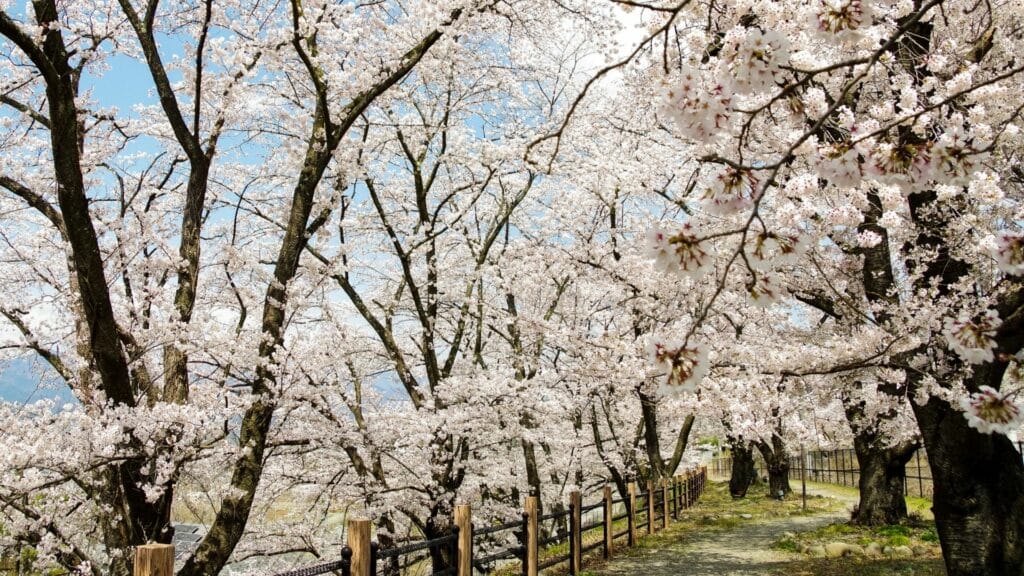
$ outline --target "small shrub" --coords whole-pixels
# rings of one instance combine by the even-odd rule
[[[939,538],[937,532],[934,528],[926,528],[919,537],[923,542],[935,543],[939,542]]]
[[[783,551],[795,553],[799,551],[797,542],[793,539],[789,538],[784,538],[784,539],[777,541],[772,544],[772,548]]]
[[[832,524],[819,530],[818,534],[823,537],[853,534],[859,531],[857,527],[844,523],[838,523],[836,524]]]
[[[905,537],[909,537],[912,533],[909,527],[902,525],[890,525],[886,526],[882,526],[875,529],[876,534],[882,537],[896,537],[900,536]]]
[[[908,546],[910,543],[910,538],[907,536],[899,535],[895,535],[887,538],[886,545],[894,547],[901,546]]]

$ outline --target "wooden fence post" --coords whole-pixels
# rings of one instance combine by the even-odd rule
[[[570,510],[571,514],[570,525],[570,575],[576,575],[580,573],[582,565],[582,542],[581,519],[582,496],[580,491],[576,490],[570,493]]]
[[[137,547],[135,552],[133,576],[174,576],[174,562],[175,546],[168,544],[145,544]]]
[[[471,562],[472,554],[472,523],[471,506],[467,504],[455,505],[454,516],[454,521],[459,530],[458,537],[458,543],[457,576],[472,576],[472,566]]]
[[[371,546],[370,542],[371,530],[371,522],[367,519],[352,519],[348,521],[348,545],[352,551],[351,567],[350,576],[371,576]]]
[[[647,503],[647,534],[654,534],[655,509],[655,492],[653,482],[654,481],[648,480],[646,484],[647,492],[646,505]]]
[[[614,536],[614,528],[613,524],[614,512],[612,501],[612,490],[610,486],[606,485],[603,490],[604,504],[604,559],[611,559]]]
[[[526,549],[526,566],[524,572],[525,576],[538,576],[539,551],[538,548],[538,518],[539,500],[537,496],[530,496],[526,498],[525,513],[527,520]]]
[[[674,520],[676,511],[675,508],[675,480],[674,476],[666,478],[667,486],[667,498],[669,502],[669,508],[668,506],[669,513]]]
[[[635,482],[630,482],[627,487],[628,497],[628,546],[631,547],[635,546],[636,540],[636,521],[635,517],[636,509],[636,486]]]
[[[662,528],[666,530],[669,526],[669,519],[670,515],[669,500],[668,479],[664,478],[661,480],[662,502]]]
[[[674,520],[678,520],[678,516],[679,510],[677,497],[678,495],[677,490],[678,484],[676,476],[672,476],[670,481],[671,483],[671,495],[672,501],[671,505],[673,518]]]

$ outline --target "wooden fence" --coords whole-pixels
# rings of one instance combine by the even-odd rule
[[[635,483],[629,483],[626,497],[615,499],[610,486],[605,486],[598,501],[583,505],[583,495],[578,491],[571,492],[568,509],[540,515],[537,497],[527,497],[521,518],[476,527],[470,504],[456,505],[452,533],[439,538],[415,541],[400,547],[381,549],[371,539],[371,521],[367,519],[348,520],[347,543],[335,560],[282,573],[276,576],[314,576],[333,573],[343,576],[408,576],[414,569],[429,565],[431,556],[441,555],[452,560],[447,568],[427,572],[431,576],[470,576],[498,571],[510,575],[537,576],[547,569],[564,566],[569,575],[580,575],[589,554],[600,550],[600,558],[611,559],[615,547],[635,547],[640,533],[653,534],[656,530],[668,528],[672,519],[678,519],[681,511],[693,505],[705,490],[708,476],[708,468],[702,467],[663,481],[657,487],[648,481],[644,491],[639,493]],[[136,548],[134,576],[172,576],[174,568],[174,545],[151,544]],[[540,527],[546,523],[566,528],[543,538]]]

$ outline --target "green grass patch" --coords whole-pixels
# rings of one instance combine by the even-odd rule
[[[946,572],[942,560],[933,558],[900,560],[845,557],[834,559],[823,558],[800,560],[788,563],[785,568],[771,572],[769,576],[847,576],[851,575],[862,576],[945,576]]]

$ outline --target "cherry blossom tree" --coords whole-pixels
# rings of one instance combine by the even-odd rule
[[[79,407],[4,407],[6,459],[1,493],[5,530],[39,551],[39,562],[86,572],[128,574],[132,545],[170,539],[172,510],[200,495],[211,502],[195,510],[209,528],[182,573],[217,574],[247,534],[264,545],[264,554],[321,550],[324,526],[270,544],[274,530],[250,528],[251,516],[302,488],[289,474],[302,469],[326,487],[351,474],[384,486],[409,476],[432,478],[422,503],[401,511],[430,532],[456,496],[471,449],[465,432],[481,419],[451,428],[461,411],[445,409],[477,373],[452,362],[467,349],[458,342],[475,324],[470,313],[474,266],[460,268],[441,283],[439,250],[471,241],[476,270],[491,266],[487,251],[534,180],[501,145],[524,140],[530,119],[557,112],[559,103],[514,92],[535,82],[571,92],[573,74],[540,76],[532,54],[549,46],[536,30],[601,17],[601,11],[555,3],[450,2],[342,4],[320,2],[258,3],[61,3],[39,0],[24,7],[0,4],[3,59],[2,122],[4,245],[4,318],[15,335],[6,351],[36,353],[73,390]],[[411,406],[432,405],[417,438],[433,439],[399,448],[440,448],[426,467],[394,480],[383,476],[386,441],[374,449],[360,396],[377,401],[371,383],[382,367],[403,386]],[[128,60],[143,64],[156,99],[127,111],[109,107],[93,93],[106,71]],[[352,466],[326,479],[316,418],[333,418],[352,438],[340,444]],[[303,344],[303,333],[349,339],[340,356],[318,355]],[[388,253],[400,267],[376,286],[374,272]],[[40,450],[40,439],[59,438],[68,451]],[[313,497],[309,505],[325,519],[331,502]],[[405,194],[420,201],[416,217],[406,213]],[[372,504],[380,490],[369,486],[360,496]],[[465,250],[444,255],[446,265],[469,255]],[[247,542],[234,560],[260,552]],[[337,309],[338,296],[348,298],[354,310]],[[365,353],[368,335],[383,355]],[[416,336],[418,347],[388,340]],[[508,43],[484,32],[501,28]],[[411,309],[420,332],[405,325]],[[495,101],[505,114],[486,116]],[[394,514],[383,517],[381,526],[393,528]]]
[[[866,253],[867,299],[850,300],[843,289],[829,291],[839,300],[846,298],[872,326],[856,342],[861,358],[845,364],[850,370],[876,366],[903,371],[902,393],[909,398],[935,475],[937,524],[950,574],[1015,573],[1024,561],[1015,540],[1021,459],[1004,435],[977,432],[1008,432],[1018,424],[1013,380],[1002,386],[1020,354],[1020,202],[1014,171],[1022,96],[1011,88],[1022,71],[1013,56],[1019,44],[1019,11],[1014,6],[935,2],[823,2],[797,6],[752,1],[714,10],[688,3],[629,3],[649,17],[651,31],[630,58],[611,68],[635,64],[652,85],[662,84],[663,119],[691,146],[679,168],[694,174],[688,198],[699,213],[670,229],[652,224],[654,263],[661,269],[710,282],[717,290],[680,343],[668,348],[671,364],[697,374],[704,360],[697,333],[728,293],[742,292],[757,304],[777,302],[788,292],[783,270],[809,248],[818,253],[846,244],[868,248],[887,242],[894,271],[892,284],[884,285],[884,254]],[[871,219],[872,195],[878,195],[881,214]],[[556,131],[545,142],[560,140]]]

